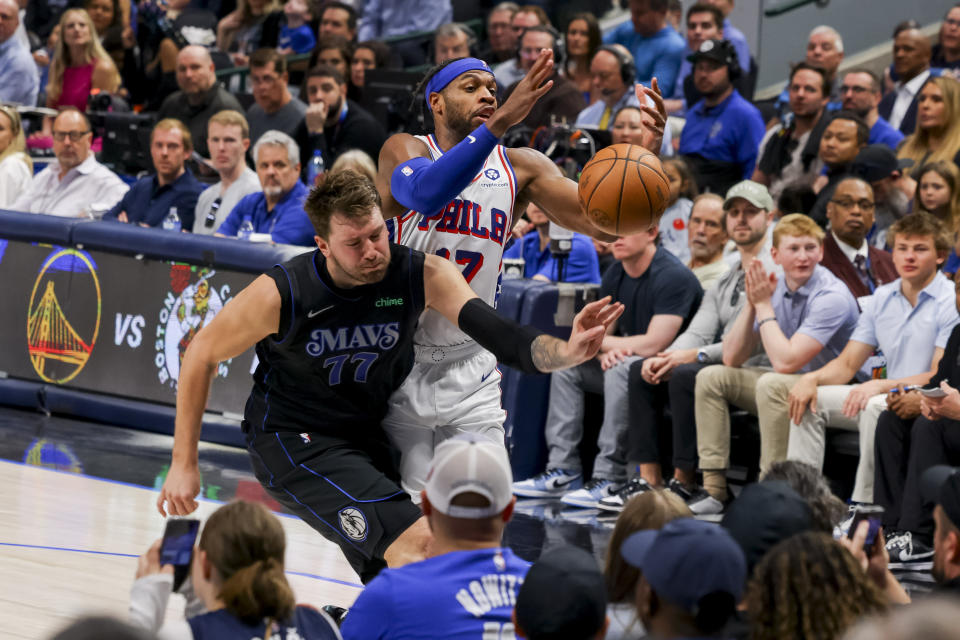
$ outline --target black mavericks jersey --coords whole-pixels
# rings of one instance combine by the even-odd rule
[[[254,375],[254,385],[245,412],[251,427],[269,431],[313,432],[342,437],[363,436],[368,428],[378,428],[387,410],[388,397],[399,387],[413,366],[413,336],[424,306],[423,253],[392,243],[390,264],[382,282],[340,290],[331,281],[324,256],[317,250],[297,257],[266,272],[275,282],[281,297],[280,331],[255,345],[259,363]]]

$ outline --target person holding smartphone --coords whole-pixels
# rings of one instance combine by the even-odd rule
[[[887,548],[894,567],[901,566],[920,569],[932,567],[934,523],[932,507],[921,498],[920,479],[926,470],[937,465],[960,465],[960,343],[960,324],[950,334],[936,373],[919,393],[917,410],[909,413],[900,410],[897,404],[888,400],[888,409],[879,416],[876,435],[875,502],[886,508],[883,523],[887,531]],[[960,311],[960,281],[956,286],[956,306]]]
[[[136,579],[131,589],[130,622],[149,631],[164,640],[190,640],[196,638],[228,638],[297,637],[306,640],[339,640],[341,636],[334,621],[326,613],[310,607],[297,604],[284,572],[285,534],[279,520],[261,504],[237,500],[220,508],[208,518],[196,546],[191,541],[186,549],[193,551],[188,564],[193,593],[188,596],[186,619],[164,624],[168,599],[174,585],[174,565],[162,564],[163,559],[177,560],[183,553],[183,538],[191,529],[186,528],[155,542],[139,559]],[[170,520],[167,524],[187,521]]]
[[[938,270],[950,249],[950,237],[942,223],[927,213],[917,213],[906,216],[891,226],[889,236],[893,244],[892,258],[899,278],[878,288],[864,304],[857,326],[843,350],[837,357],[799,379],[788,394],[790,425],[787,459],[803,461],[822,470],[826,446],[825,430],[827,426],[859,431],[860,453],[852,502],[871,503],[874,499],[874,439],[879,415],[891,404],[905,412],[918,409],[918,395],[907,393],[908,399],[889,393],[909,385],[924,385],[936,371],[951,331],[960,320],[954,302],[952,285]],[[886,357],[886,377],[858,382],[858,372],[877,349]]]

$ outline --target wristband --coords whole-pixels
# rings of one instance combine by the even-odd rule
[[[776,321],[776,317],[775,316],[772,316],[765,318],[762,320],[758,321],[757,325],[758,329],[764,324],[771,321]]]

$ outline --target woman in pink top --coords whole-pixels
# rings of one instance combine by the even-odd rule
[[[59,23],[61,36],[56,46],[50,67],[47,89],[47,106],[51,108],[73,106],[86,113],[88,97],[93,89],[113,93],[119,90],[121,79],[114,62],[101,45],[94,24],[85,9],[70,9],[63,13]],[[50,137],[52,129],[52,118],[45,118],[42,136]]]

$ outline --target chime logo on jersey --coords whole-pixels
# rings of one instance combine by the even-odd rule
[[[357,542],[361,542],[366,539],[368,527],[366,519],[363,513],[359,509],[352,507],[348,507],[341,510],[338,515],[341,528],[348,537]]]
[[[372,324],[330,329],[323,328],[312,331],[310,335],[311,341],[307,343],[306,348],[308,355],[315,357],[328,353],[356,349],[378,348],[382,350],[389,350],[399,341],[400,327],[399,321],[381,324]]]

